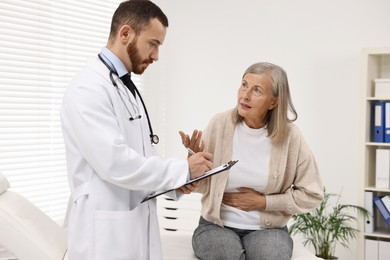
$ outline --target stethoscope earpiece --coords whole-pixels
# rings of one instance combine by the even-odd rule
[[[101,56],[101,54],[97,54],[99,58],[105,66],[109,69],[110,73],[110,78],[114,87],[116,87],[118,91],[118,93],[130,116],[129,121],[132,121],[136,119],[141,119],[142,117],[140,114],[134,117],[132,116],[123,99],[121,94],[120,93],[118,86],[115,81],[113,77],[113,73],[114,74],[118,77],[117,73],[113,70],[110,66]],[[158,144],[159,142],[159,138],[157,135],[153,134],[153,132],[151,124],[147,110],[142,97],[139,92],[137,88],[135,88],[136,91],[138,96],[139,96],[145,112],[147,119],[150,132],[150,139],[152,144]]]

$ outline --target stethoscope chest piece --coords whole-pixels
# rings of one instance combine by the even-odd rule
[[[159,142],[159,137],[157,135],[153,134],[153,136],[151,133],[151,140],[152,144],[158,144]]]

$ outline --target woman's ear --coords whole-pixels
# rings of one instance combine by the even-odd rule
[[[278,102],[279,101],[275,98],[271,103],[269,107],[269,110],[273,110],[276,106],[277,107]]]
[[[126,44],[132,42],[134,39],[136,34],[132,27],[128,25],[123,25],[120,29],[118,33],[119,33],[119,37],[122,43]]]

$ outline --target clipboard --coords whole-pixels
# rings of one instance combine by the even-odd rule
[[[203,175],[197,178],[191,180],[182,185],[182,186],[190,184],[198,181],[212,176],[213,175],[220,173],[229,169],[235,164],[239,161],[237,160],[232,160],[227,163],[223,164],[208,171]],[[140,202],[142,203],[156,197],[174,190],[177,188],[174,188],[172,189],[160,192],[158,192],[148,196]]]

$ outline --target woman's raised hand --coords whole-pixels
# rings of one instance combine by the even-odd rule
[[[186,148],[190,148],[193,152],[198,153],[196,152],[201,152],[204,150],[205,144],[204,140],[202,140],[202,131],[197,130],[195,129],[192,134],[191,139],[190,136],[181,131],[179,131],[180,136],[181,136],[183,146]],[[189,156],[191,156],[190,153]]]

